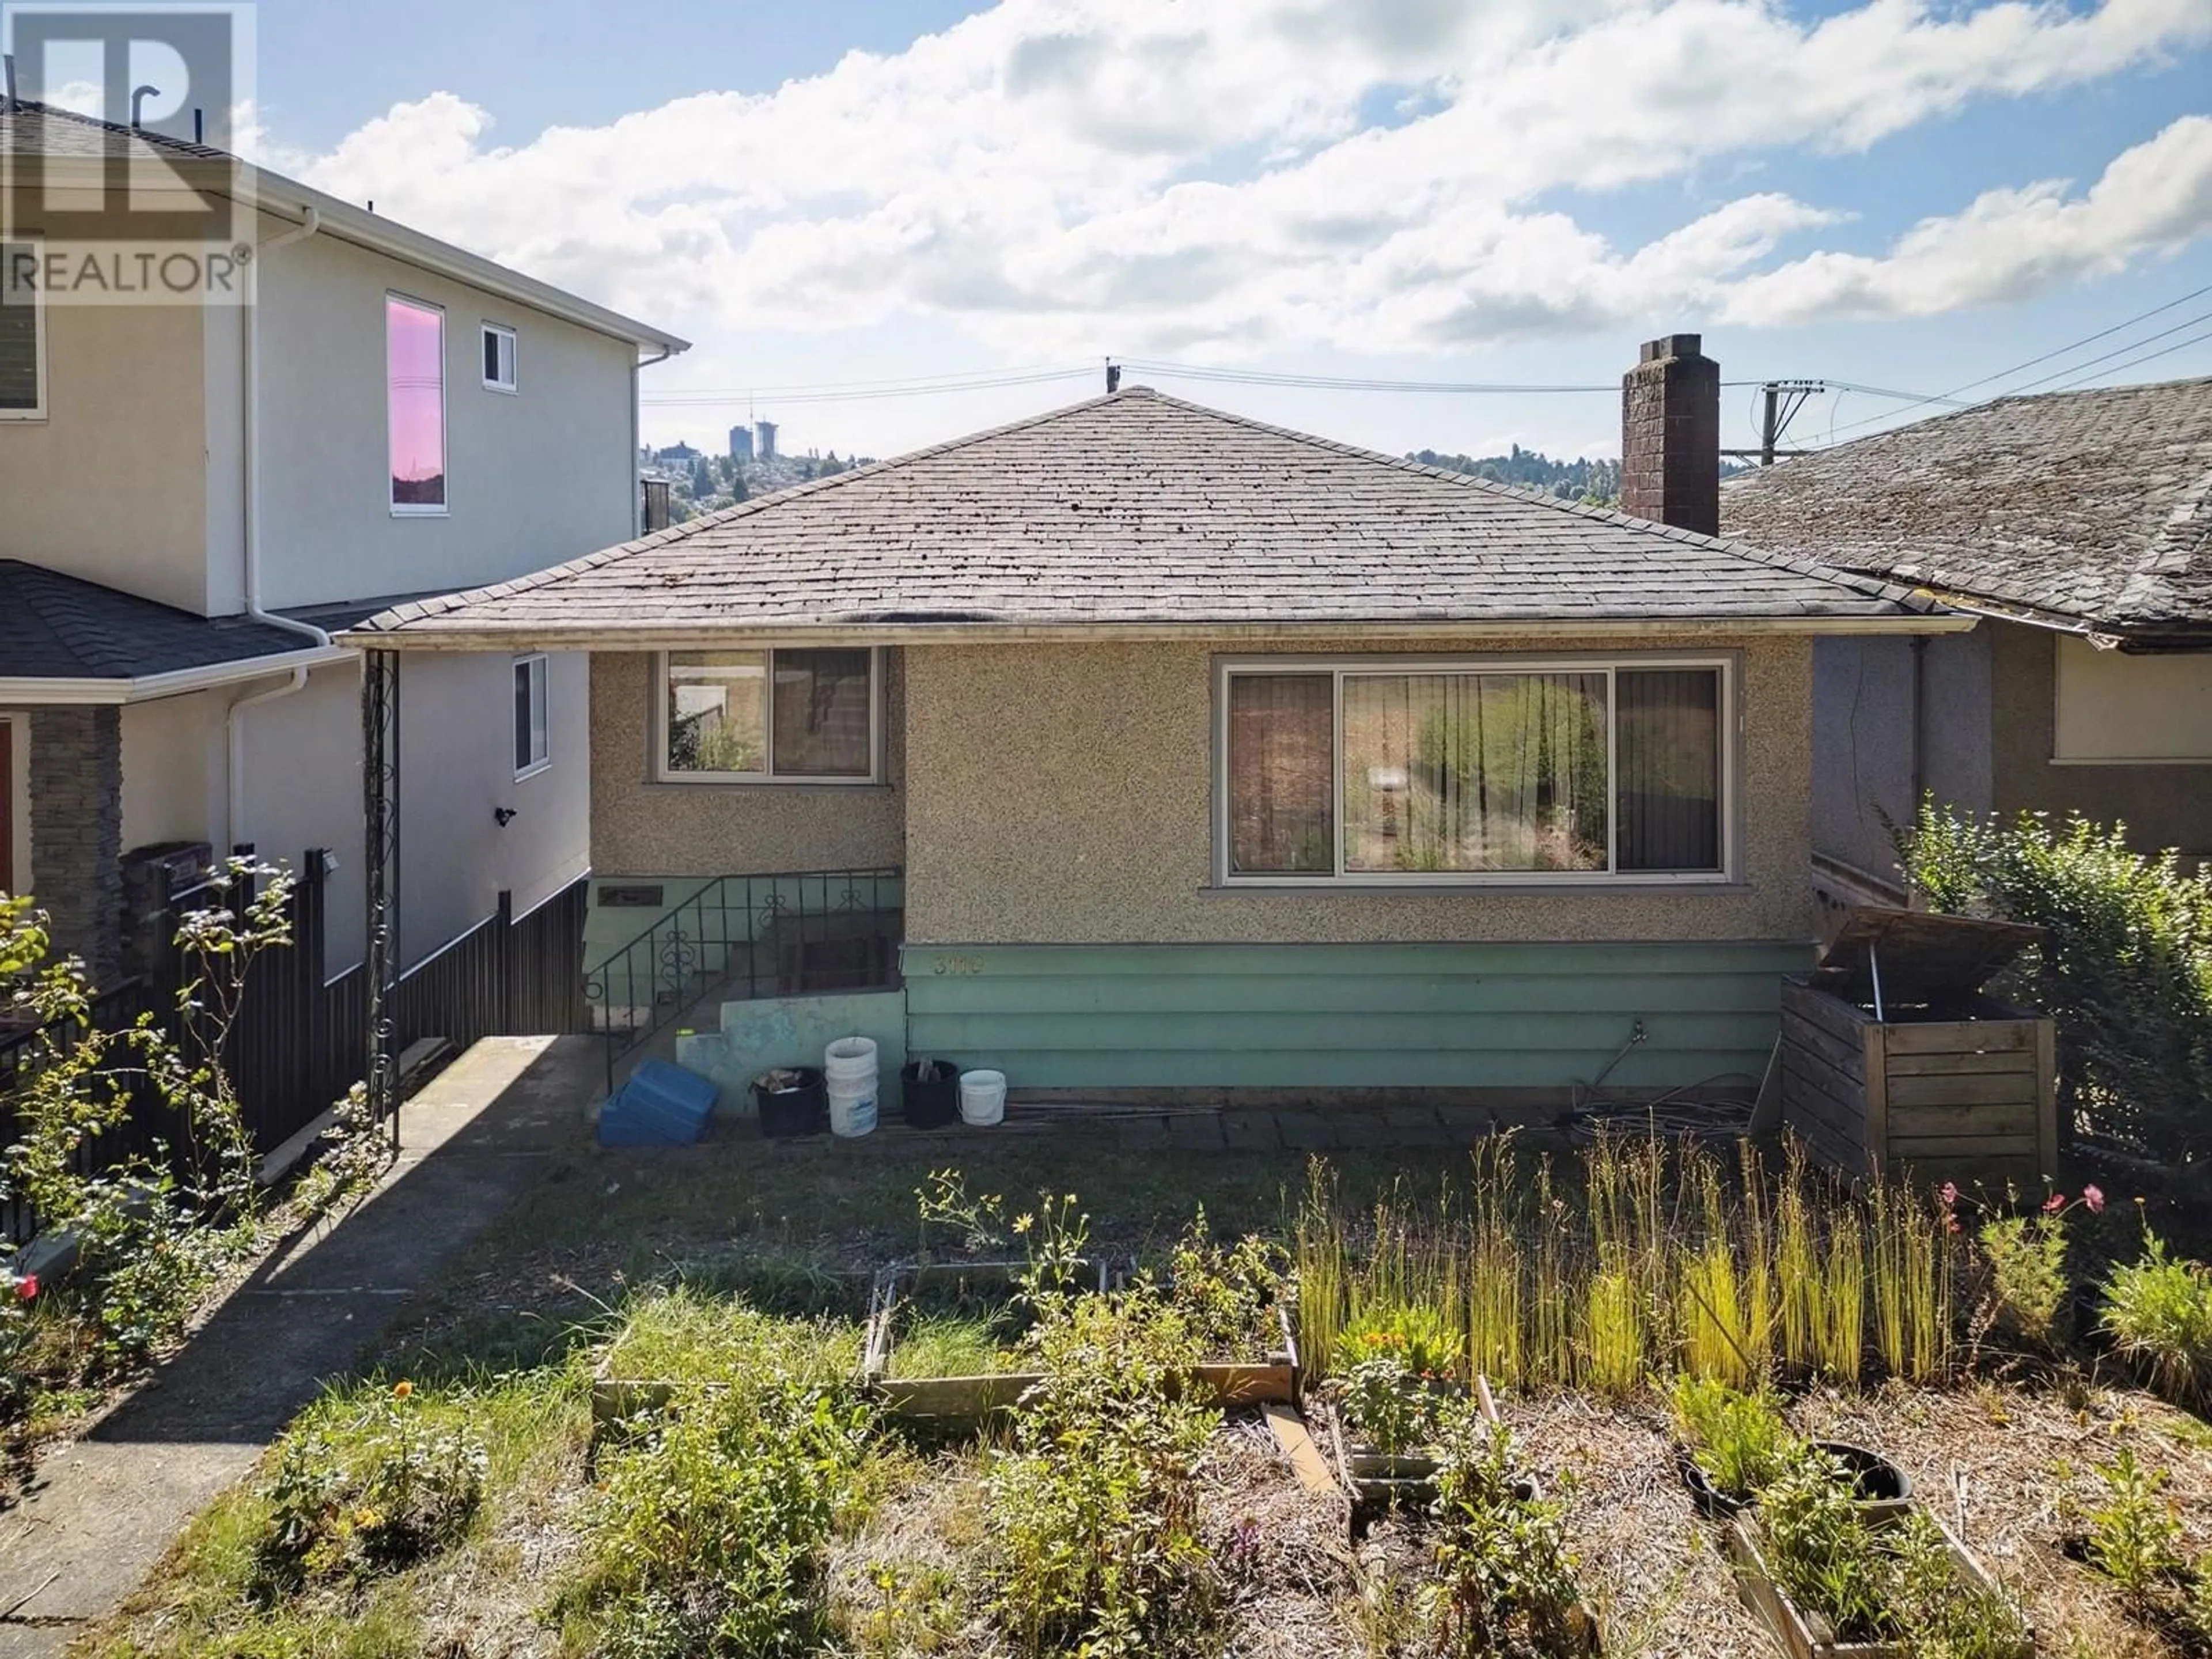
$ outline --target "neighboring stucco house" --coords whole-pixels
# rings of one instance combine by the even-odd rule
[[[0,321],[0,890],[32,892],[104,981],[129,948],[124,872],[146,848],[239,845],[296,866],[310,848],[333,853],[325,965],[332,974],[362,958],[362,751],[359,656],[328,634],[404,595],[498,581],[636,533],[635,379],[640,362],[683,348],[674,337],[264,171],[254,177],[255,304],[63,304],[38,291],[34,242],[0,251],[31,258]],[[587,867],[586,661],[501,650],[445,658],[411,679],[402,714],[413,763],[398,842],[409,871],[398,940],[411,963],[491,913],[501,890],[520,911],[574,883]],[[0,148],[46,156],[57,180],[96,182],[110,156],[153,180],[173,161],[234,170],[223,153],[26,103],[0,116]]]
[[[1813,647],[1823,635],[1905,635],[1970,626],[1896,586],[1359,450],[1135,388],[755,501],[503,586],[398,607],[345,635],[412,674],[453,652],[588,651],[591,656],[594,886],[736,872],[902,866],[907,1047],[1006,1070],[1017,1089],[1454,1089],[1526,1102],[1563,1100],[1577,1079],[1647,1089],[1759,1070],[1776,1033],[1778,974],[1809,964],[1814,927],[1808,877]],[[1675,396],[1668,359],[1632,375],[1631,407]]]
[[[2212,379],[2004,399],[1862,439],[1730,480],[1722,489],[1722,526],[1729,534],[1920,588],[1983,620],[1972,633],[1949,638],[1822,640],[1815,651],[1814,853],[1824,883],[1840,897],[1894,894],[1899,874],[1887,822],[1908,822],[1923,793],[1971,812],[2078,811],[2099,822],[2123,821],[2140,850],[2177,848],[2191,861],[2212,857]]]

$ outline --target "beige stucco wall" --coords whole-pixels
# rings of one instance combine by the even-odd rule
[[[693,876],[891,866],[903,862],[906,763],[902,661],[923,653],[894,649],[885,652],[884,783],[866,786],[659,783],[653,781],[653,683],[657,659],[650,653],[594,653],[591,659],[592,864],[596,876]]]
[[[1767,636],[1741,641],[1740,884],[1727,889],[1323,894],[1211,891],[1211,663],[1216,653],[1203,643],[912,648],[906,653],[908,939],[914,943],[1126,942],[1810,939],[1814,931],[1808,872],[1812,641]],[[1344,647],[1377,653],[1514,653],[1511,641],[1474,639]],[[1606,648],[1595,642],[1547,641],[1547,653]],[[1653,639],[1652,647],[1715,644]]]
[[[262,536],[265,603],[276,606],[466,588],[534,571],[628,539],[632,529],[631,380],[636,348],[342,240],[327,232],[272,252],[259,275],[263,402]],[[444,307],[448,514],[396,517],[390,512],[386,424],[385,300],[391,291]],[[517,393],[495,392],[482,386],[479,329],[487,321],[517,330]]]
[[[208,599],[203,399],[204,320],[199,307],[52,305],[42,313],[47,345],[46,414],[44,419],[0,418],[0,556],[16,557],[198,612]]]

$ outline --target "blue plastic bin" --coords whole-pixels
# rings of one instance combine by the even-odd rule
[[[598,1142],[605,1146],[684,1146],[696,1143],[703,1134],[717,1100],[718,1088],[714,1081],[663,1060],[645,1060],[604,1105],[598,1120]]]

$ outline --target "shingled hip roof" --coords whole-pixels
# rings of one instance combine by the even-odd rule
[[[246,617],[204,617],[21,561],[0,558],[0,686],[35,703],[41,681],[78,690],[92,684],[100,700],[125,701],[136,683],[201,675],[234,678],[270,672],[269,659],[318,655],[337,659],[344,653],[315,647],[300,634]]]
[[[356,644],[428,647],[506,638],[608,647],[755,631],[913,638],[1013,630],[1091,635],[1188,629],[1236,631],[1350,625],[1775,623],[1836,628],[1943,625],[1906,589],[1281,429],[1136,388],[759,499],[534,576],[385,613],[349,635]]]
[[[2212,378],[2002,399],[1879,434],[1730,480],[1723,487],[1723,528],[1778,551],[1813,552],[1838,566],[2056,621],[2142,637],[2198,635],[2212,644]]]

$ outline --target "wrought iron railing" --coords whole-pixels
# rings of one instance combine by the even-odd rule
[[[903,908],[902,871],[895,866],[875,868],[726,875],[708,881],[626,942],[600,955],[586,957],[584,989],[593,1024],[605,1033],[608,1089],[622,1057],[645,1043],[711,990],[732,1000],[896,987]]]

